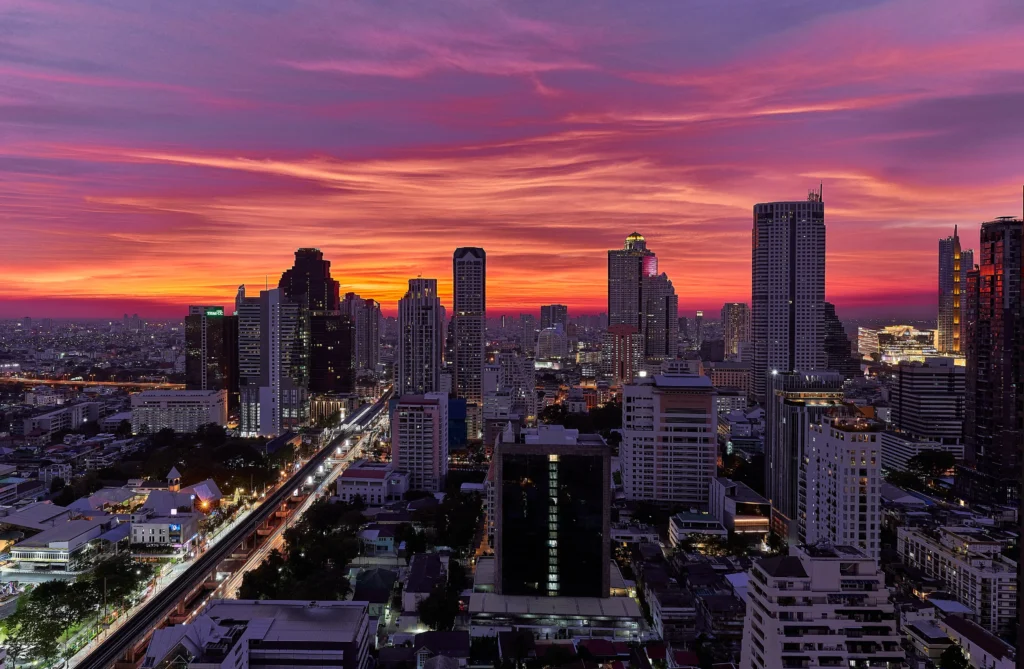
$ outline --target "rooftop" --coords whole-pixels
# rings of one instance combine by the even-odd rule
[[[958,635],[980,648],[995,659],[1014,658],[1014,650],[1012,646],[975,623],[951,614],[941,621],[941,625],[949,629],[950,633]]]
[[[511,596],[486,593],[473,593],[470,600],[470,613],[476,615],[565,616],[623,618],[641,619],[642,615],[639,606],[634,599],[627,597],[592,598]]]

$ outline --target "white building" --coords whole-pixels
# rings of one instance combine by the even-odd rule
[[[890,384],[890,403],[892,429],[900,433],[937,442],[943,450],[950,450],[959,461],[963,455],[963,426],[965,417],[966,367],[951,357],[928,357],[922,362],[901,362],[896,369]]]
[[[94,520],[70,520],[59,522],[31,537],[24,539],[10,549],[10,564],[4,567],[4,580],[20,580],[14,572],[32,572],[34,576],[45,575],[59,576],[87,571],[91,563],[89,559],[90,552],[105,534],[111,542],[120,541],[125,535],[110,526],[110,519],[103,518]]]
[[[734,481],[725,477],[717,477],[711,481],[709,505],[710,512],[727,530],[741,535],[766,539],[770,528],[771,506],[767,499],[758,494],[744,483]]]
[[[39,432],[49,442],[55,434],[62,431],[79,429],[84,423],[99,420],[102,403],[89,401],[68,405],[58,409],[24,419],[22,424],[23,434],[27,436]]]
[[[402,498],[409,488],[409,477],[407,473],[394,471],[394,463],[371,462],[363,459],[352,463],[337,479],[337,497],[344,502],[352,502],[358,495],[366,505],[379,505]]]
[[[164,429],[170,429],[179,433],[195,433],[201,426],[212,423],[222,426],[227,424],[227,390],[149,390],[131,395],[132,417],[132,429],[135,434],[145,432],[154,433]]]
[[[170,547],[179,552],[186,550],[193,546],[198,538],[200,514],[180,512],[172,508],[167,515],[158,515],[145,508],[131,515],[131,545]]]
[[[853,546],[823,544],[819,546],[794,546],[788,555],[761,559],[750,571],[740,667],[744,669],[775,669],[781,667],[876,667],[898,669],[904,666],[905,656],[884,577],[875,560]]]
[[[767,376],[771,371],[820,370],[828,368],[824,345],[825,262],[826,234],[824,205],[820,192],[812,192],[805,201],[778,202],[755,204],[753,214],[751,336],[754,347],[752,374],[753,396],[763,404],[767,394]]]
[[[800,467],[798,527],[800,541],[811,545],[826,540],[836,544],[855,546],[877,560],[880,554],[881,511],[881,437],[883,426],[880,422],[846,418],[832,418],[808,425],[807,450]]]
[[[392,463],[395,470],[407,472],[409,476],[409,489],[438,492],[443,490],[448,468],[448,396],[441,393],[428,393],[424,395],[403,395],[396,405],[392,421]]]
[[[919,528],[899,527],[897,549],[903,563],[923,570],[926,575],[941,580],[945,585],[945,590],[976,612],[980,624],[991,633],[1002,634],[1012,630],[1017,616],[1017,580],[1016,563],[1000,554],[1005,545],[978,528],[968,527],[944,527],[936,532]]]
[[[713,515],[707,512],[680,512],[671,517],[669,527],[669,535],[671,546],[677,547],[692,535],[718,537],[725,540],[728,536],[728,531],[722,523]]]
[[[437,279],[409,279],[408,291],[398,302],[399,341],[395,371],[395,388],[398,395],[441,392],[441,368],[445,337],[444,311],[437,293]]]
[[[1015,648],[999,637],[970,621],[955,615],[950,615],[939,621],[938,625],[942,631],[960,647],[973,669],[1017,669]]]
[[[213,600],[203,613],[190,623],[155,630],[141,666],[146,669],[175,665],[184,657],[192,658],[188,665],[209,669],[293,669],[298,666],[337,667],[345,669],[368,669],[372,664],[369,652],[373,644],[367,603],[350,601],[226,600]]]
[[[709,484],[716,474],[717,460],[717,415],[715,407],[715,392],[709,377],[672,372],[636,378],[636,382],[623,386],[623,438],[619,448],[625,498],[632,500],[645,500],[668,505],[682,505],[706,509],[708,505]]]
[[[882,453],[882,465],[886,470],[895,471],[907,471],[910,459],[924,452],[947,450],[953,453],[957,460],[962,459],[963,451],[963,445],[948,447],[934,440],[919,437],[906,433],[899,433],[892,431],[886,431],[881,435]]]

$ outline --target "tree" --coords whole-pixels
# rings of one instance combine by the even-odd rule
[[[11,666],[17,666],[19,660],[25,657],[33,645],[33,638],[31,621],[27,619],[24,610],[18,610],[4,621],[6,636],[4,644],[11,662]]]
[[[202,443],[205,447],[216,447],[224,444],[227,440],[227,434],[225,428],[215,423],[208,423],[199,427],[196,432],[196,436]]]
[[[420,620],[434,631],[446,631],[452,629],[459,609],[458,596],[450,591],[446,584],[439,583],[427,597],[419,602],[417,610]]]
[[[128,438],[132,436],[132,427],[130,421],[126,420],[121,420],[118,425],[114,435],[120,439]]]
[[[970,665],[961,648],[957,644],[952,644],[944,650],[939,659],[939,669],[969,669]]]
[[[937,478],[945,475],[955,467],[955,456],[950,451],[936,450],[926,450],[912,457],[908,462],[908,471],[923,479]]]
[[[66,487],[66,483],[62,477],[54,477],[51,481],[49,489],[49,493],[55,493]]]

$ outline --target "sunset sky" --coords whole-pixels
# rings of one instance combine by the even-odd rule
[[[976,247],[980,221],[1021,212],[1024,152],[1024,3],[1019,0],[559,0],[301,1],[275,0],[4,0],[0,10],[0,317],[181,316],[187,303],[230,304],[239,283],[253,290],[277,281],[299,245],[323,248],[343,289],[378,299],[390,314],[411,276],[436,277],[449,304],[453,248],[482,245],[488,253],[488,307],[491,314],[536,311],[542,302],[565,301],[573,314],[601,312],[606,302],[606,252],[634,230],[643,233],[676,287],[682,313],[749,299],[751,209],[759,201],[802,199],[823,180],[828,235],[827,294],[844,318],[875,313],[926,316],[935,312],[937,240],[959,224],[965,247]]]

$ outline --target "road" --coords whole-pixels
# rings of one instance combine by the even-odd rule
[[[295,489],[301,488],[308,478],[315,475],[317,469],[333,451],[334,443],[321,450],[289,477],[286,483],[268,495],[265,501],[253,510],[231,530],[223,534],[223,539],[195,559],[184,571],[161,591],[150,598],[134,615],[126,616],[126,621],[115,631],[109,633],[77,666],[87,669],[106,669],[112,665],[126,652],[162,623],[184,598],[190,595],[248,536],[252,535],[261,524],[272,516],[292,494]],[[390,390],[375,403],[358,411],[345,425],[344,435],[356,434],[370,424],[385,410],[391,394]]]
[[[83,386],[105,386],[154,389],[184,389],[186,385],[162,382],[133,382],[111,381],[90,381],[80,380],[76,381],[68,380],[44,379],[4,376],[0,376],[0,383],[20,383],[32,385],[60,385]]]

